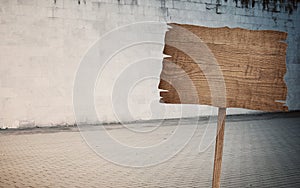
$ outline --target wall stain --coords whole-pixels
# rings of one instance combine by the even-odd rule
[[[260,7],[258,6],[262,5],[262,10],[266,11],[275,12],[283,12],[291,14],[293,13],[293,11],[297,10],[298,4],[299,2],[300,4],[300,0],[234,0],[236,7],[243,8],[251,8]],[[225,0],[225,3],[227,3],[227,0]]]

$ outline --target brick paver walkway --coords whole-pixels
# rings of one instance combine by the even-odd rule
[[[90,149],[81,136],[76,127],[66,128],[41,128],[29,130],[20,130],[16,131],[4,130],[0,131],[0,187],[111,187],[211,187],[214,145],[210,146],[206,152],[199,154],[198,149],[201,135],[203,134],[206,120],[203,120],[189,144],[179,153],[169,160],[156,166],[141,168],[133,168],[120,166],[103,159]],[[299,114],[272,114],[274,115],[229,117],[226,124],[221,187],[300,187],[300,119]],[[164,128],[150,137],[149,143],[161,138],[160,136],[174,129],[174,120],[168,120]],[[126,136],[126,129],[119,126],[110,126],[109,132],[116,135],[121,135],[121,138],[132,141],[130,136]],[[131,124],[130,127],[148,127],[155,126],[157,122]],[[186,118],[185,123],[186,130],[190,128],[189,124],[190,120]]]

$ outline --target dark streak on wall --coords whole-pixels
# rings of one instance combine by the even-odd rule
[[[262,10],[264,10],[274,12],[286,12],[290,14],[292,14],[294,10],[297,10],[297,5],[300,1],[300,0],[234,0],[236,7],[245,8],[253,8],[259,5],[262,5]],[[225,4],[227,1],[225,0]]]

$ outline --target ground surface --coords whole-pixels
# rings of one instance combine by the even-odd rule
[[[41,128],[15,131],[9,130],[0,130],[0,187],[46,187],[165,187],[210,187],[212,176],[214,145],[211,145],[205,152],[198,154],[200,139],[204,132],[207,120],[203,119],[189,143],[175,156],[161,164],[149,167],[141,168],[124,167],[105,160],[95,153],[87,144],[76,127],[66,128]],[[221,187],[300,187],[300,118],[299,113],[288,114],[276,114],[256,116],[244,116],[228,117],[226,125]],[[137,137],[130,136],[127,129],[119,125],[109,127],[108,132],[114,135],[118,135],[121,140],[138,145],[144,143],[154,143],[167,136],[176,128],[174,120],[167,120],[160,131],[153,131],[151,137],[139,137],[140,142],[135,143]],[[156,126],[157,122],[129,124],[128,127],[146,130]],[[183,121],[184,129],[191,129],[192,119],[187,119]],[[208,138],[215,133],[208,129]],[[124,160],[130,156],[122,156]],[[162,153],[155,153],[152,155],[159,155]]]

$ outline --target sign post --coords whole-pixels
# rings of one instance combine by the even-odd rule
[[[216,140],[212,188],[220,188],[220,183],[223,147],[226,113],[226,109],[231,107],[265,111],[271,112],[280,111],[287,111],[288,107],[285,104],[287,93],[287,88],[284,80],[284,76],[286,72],[286,53],[287,45],[285,41],[288,33],[278,31],[264,30],[250,30],[238,28],[230,28],[226,27],[218,28],[211,28],[199,26],[175,24],[168,24],[171,28],[166,32],[165,41],[164,54],[168,56],[163,59],[163,68],[160,77],[159,89],[164,90],[160,92],[161,102],[175,104],[197,104],[214,106],[219,108],[218,115],[218,126]]]
[[[215,188],[219,188],[220,186],[221,170],[222,160],[223,148],[224,138],[225,126],[226,112],[226,108],[219,108],[218,111],[217,133],[216,140],[215,150],[214,165],[213,174],[212,187]]]

